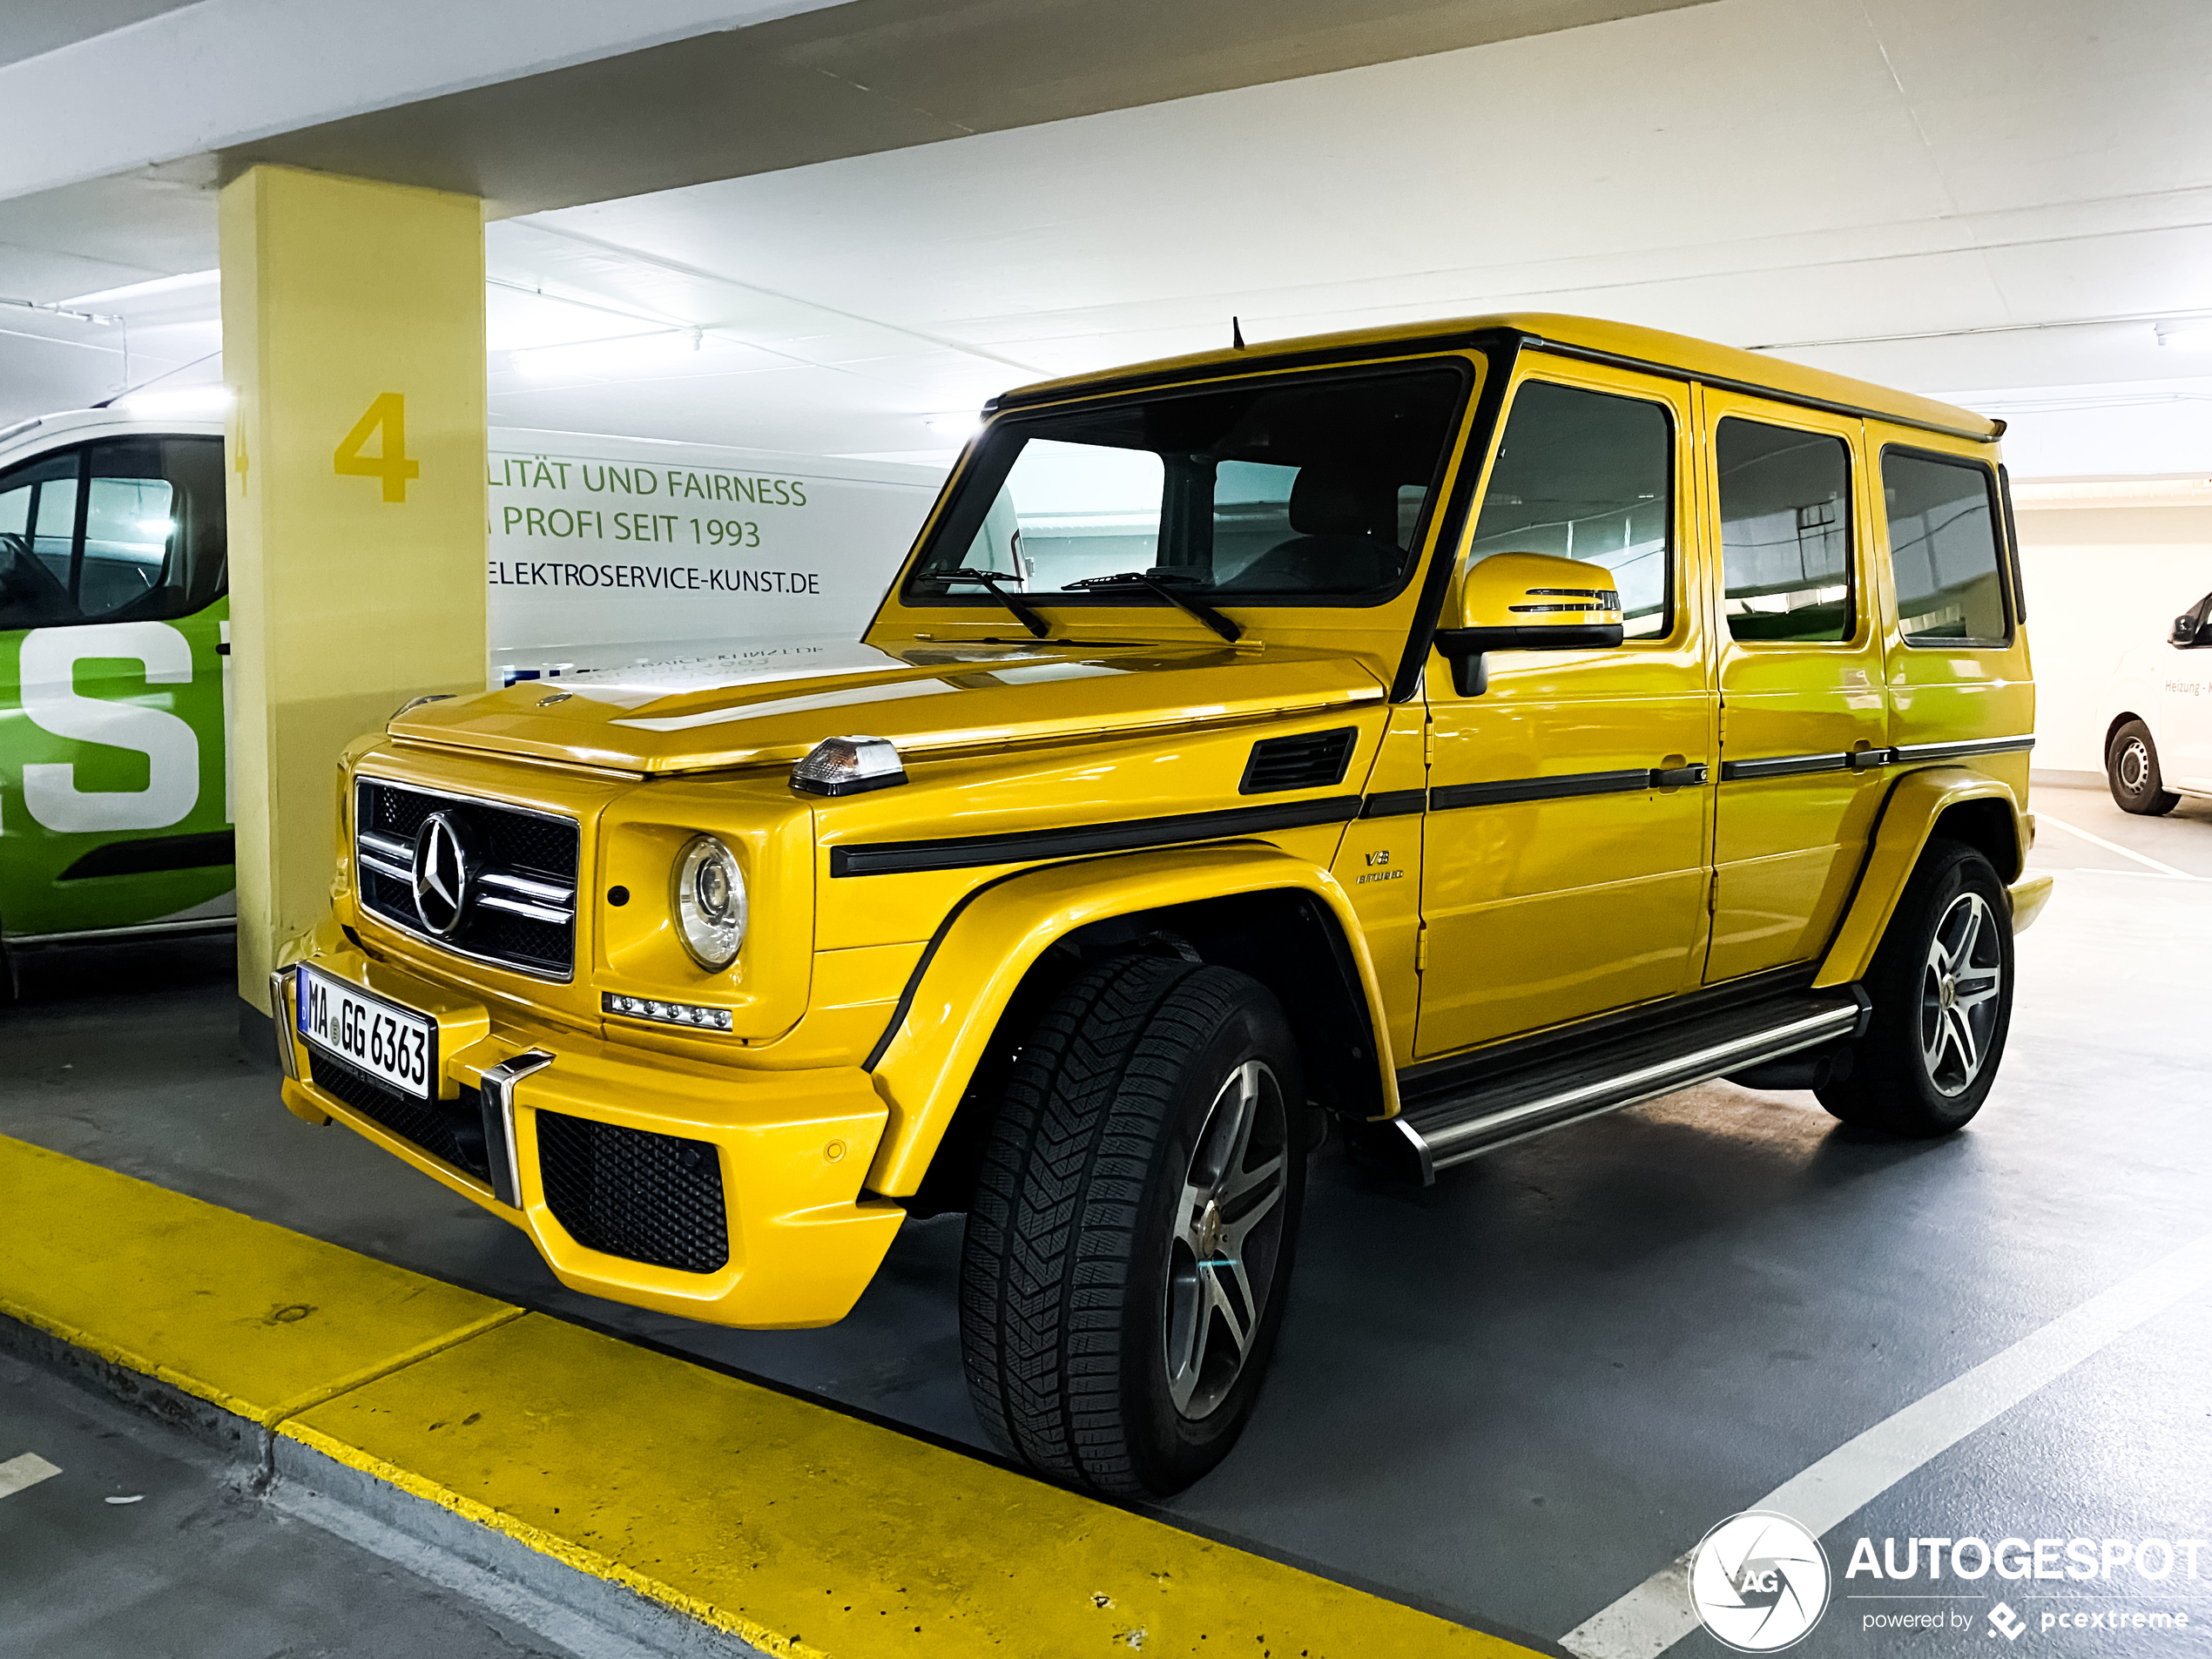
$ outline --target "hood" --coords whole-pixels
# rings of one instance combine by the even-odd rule
[[[1042,641],[1033,647],[907,645],[894,651],[854,644],[774,653],[772,660],[730,655],[529,681],[478,697],[434,701],[407,709],[387,727],[393,737],[452,748],[518,755],[644,776],[793,763],[825,737],[860,733],[891,739],[908,759],[1286,715],[1383,699],[1386,687],[1353,658],[1318,650],[1064,646]]]

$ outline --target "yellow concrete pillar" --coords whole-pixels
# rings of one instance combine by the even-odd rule
[[[481,205],[475,198],[273,166],[256,166],[222,191],[219,221],[225,366],[237,398],[228,446],[233,782],[237,808],[239,988],[244,1001],[267,1015],[267,976],[281,943],[308,927],[327,910],[334,852],[335,758],[351,738],[377,728],[411,696],[482,689],[486,653],[486,408],[483,249]]]

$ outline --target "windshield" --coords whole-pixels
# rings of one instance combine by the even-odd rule
[[[1411,571],[1468,376],[1461,368],[1433,367],[1220,391],[1168,393],[1098,408],[1002,420],[986,437],[961,491],[906,583],[909,602],[936,604],[949,597],[993,604],[992,588],[1035,596],[1069,594],[1094,603],[1161,604],[1158,588],[1215,594],[1240,604],[1379,599],[1398,590]],[[1080,586],[1134,573],[1156,582]]]

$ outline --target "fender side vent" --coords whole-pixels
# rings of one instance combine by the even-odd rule
[[[1348,727],[1265,739],[1255,744],[1239,785],[1239,793],[1247,795],[1298,789],[1333,786],[1342,782],[1357,743],[1357,728]]]

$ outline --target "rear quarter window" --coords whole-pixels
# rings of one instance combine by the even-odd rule
[[[1908,645],[1932,647],[1966,645],[2000,647],[2009,644],[2012,632],[2006,601],[1993,474],[1980,464],[1892,448],[1883,452],[1882,475],[1891,558],[1901,634]]]

